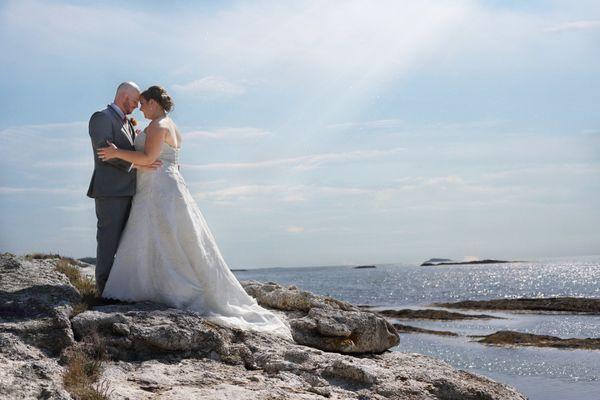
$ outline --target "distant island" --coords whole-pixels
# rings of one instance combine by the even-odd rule
[[[452,259],[442,258],[432,258],[428,260],[423,263],[436,263],[449,262],[453,262],[453,260]]]
[[[376,266],[374,265],[362,265],[353,267],[355,269],[363,269],[372,268],[376,268]]]
[[[458,265],[481,264],[486,264],[507,263],[517,262],[513,261],[499,260],[489,259],[469,261],[461,261],[459,262],[448,259],[433,258],[426,261],[421,264],[421,266],[427,266],[450,265]]]

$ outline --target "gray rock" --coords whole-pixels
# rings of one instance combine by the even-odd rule
[[[274,282],[262,283],[254,281],[242,281],[243,288],[252,296],[256,298],[260,305],[274,309],[285,311],[293,331],[294,340],[298,343],[328,351],[333,351],[343,353],[380,353],[399,344],[399,336],[393,326],[383,317],[371,312],[362,310],[349,303],[326,296],[319,296],[292,286],[284,287]]]
[[[207,357],[234,364],[246,364],[252,367],[252,360],[247,356],[252,353],[242,344],[235,344],[247,333],[240,330],[227,329],[209,322],[197,313],[169,308],[165,306],[148,302],[136,304],[101,306],[77,315],[71,320],[73,329],[78,339],[95,333],[102,339],[109,354],[115,359],[134,361],[176,356],[180,358],[195,357]]]
[[[46,260],[38,260],[31,262],[19,257],[6,253],[0,255],[0,366],[0,398],[14,399],[21,398],[56,399],[72,399],[62,386],[63,367],[59,363],[57,358],[65,348],[75,343],[69,320],[73,304],[80,300],[79,294],[70,284],[67,278],[54,270],[54,263]]]
[[[63,389],[61,381],[63,370],[56,359],[48,357],[37,347],[24,343],[18,336],[7,332],[0,332],[0,378],[0,399],[28,399],[32,398],[41,399],[71,399],[70,395]]]
[[[5,253],[0,256],[0,333],[9,333],[13,334],[26,343],[33,345],[51,356],[55,356],[61,353],[63,349],[74,343],[73,333],[70,327],[69,318],[74,304],[80,301],[80,295],[63,274],[54,271],[54,263],[48,260],[37,260],[31,262]]]

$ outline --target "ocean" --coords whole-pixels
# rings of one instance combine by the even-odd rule
[[[600,256],[586,256],[540,259],[507,264],[465,265],[424,267],[407,264],[379,265],[373,269],[356,269],[350,266],[264,268],[233,272],[241,280],[273,281],[285,285],[292,284],[317,294],[327,295],[359,305],[370,305],[378,309],[411,308],[431,308],[430,303],[505,298],[534,297],[600,297]],[[479,312],[504,318],[489,320],[435,321],[403,320],[403,324],[437,330],[447,330],[459,333],[459,337],[444,337],[428,334],[400,333],[401,342],[393,351],[425,354],[445,361],[457,368],[483,375],[512,386],[533,400],[600,400],[600,351],[525,347],[504,347],[488,346],[474,342],[468,335],[485,335],[500,330],[506,330],[571,338],[600,337],[600,316],[548,313],[543,314],[531,313],[495,312],[486,310]]]

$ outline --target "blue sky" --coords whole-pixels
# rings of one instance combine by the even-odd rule
[[[0,249],[13,252],[50,251],[81,257],[95,255],[95,218],[93,201],[85,196],[93,166],[87,124],[90,114],[112,100],[117,83],[132,79],[143,87],[161,83],[174,96],[176,106],[172,116],[183,130],[182,173],[231,267],[284,266],[416,262],[433,257],[529,258],[600,253],[600,112],[600,4],[596,1],[360,1],[146,2],[26,1],[0,2],[0,142]]]

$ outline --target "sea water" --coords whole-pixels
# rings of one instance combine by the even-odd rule
[[[600,256],[552,258],[505,264],[438,266],[423,267],[409,264],[380,265],[370,269],[356,269],[350,266],[266,268],[234,272],[240,280],[274,281],[286,285],[292,284],[317,294],[327,295],[359,305],[370,305],[376,309],[411,308],[432,308],[431,303],[505,298],[538,297],[600,297]],[[436,330],[447,330],[459,333],[459,337],[444,337],[426,334],[400,334],[401,342],[393,351],[420,353],[444,360],[457,368],[483,375],[512,386],[533,400],[600,400],[600,350],[570,350],[549,348],[488,346],[475,342],[471,335],[485,335],[501,330],[506,330],[571,338],[600,337],[600,316],[557,313],[532,313],[482,311],[477,312],[503,318],[451,321],[404,320],[400,323]]]

